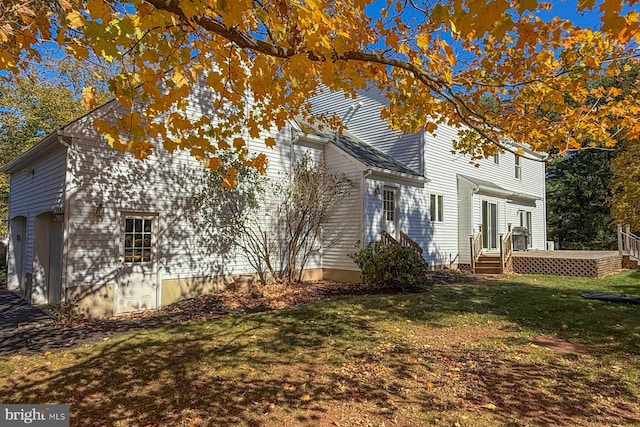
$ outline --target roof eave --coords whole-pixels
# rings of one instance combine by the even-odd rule
[[[431,181],[429,179],[423,176],[413,175],[403,173],[375,167],[367,166],[367,170],[372,171],[372,176],[376,176],[386,178],[391,178],[398,181],[414,184],[422,185]]]
[[[0,172],[4,173],[11,174],[21,169],[26,165],[35,160],[48,153],[55,148],[57,143],[64,145],[66,144],[60,140],[60,132],[57,130],[52,132],[43,138],[35,145],[25,152],[1,167],[0,168]]]

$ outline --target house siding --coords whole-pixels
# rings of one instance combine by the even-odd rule
[[[498,203],[499,233],[506,234],[508,225],[517,226],[518,210],[532,211],[533,233],[533,249],[545,249],[546,234],[545,213],[545,170],[544,163],[521,157],[521,180],[515,177],[515,155],[509,152],[499,153],[499,164],[495,164],[493,158],[477,160],[478,168],[465,155],[451,155],[451,143],[457,136],[457,129],[442,124],[434,134],[424,133],[426,174],[430,181],[427,186],[428,191],[445,195],[445,222],[435,226],[434,244],[442,248],[449,242],[457,242],[457,248],[449,247],[453,258],[457,256],[460,263],[469,263],[469,234],[476,233],[481,222],[481,201],[486,200]],[[535,201],[524,201],[485,194],[471,194],[473,184],[457,179],[458,174],[491,182],[509,191],[531,195],[540,199]],[[452,203],[446,203],[448,198]]]
[[[409,135],[400,138],[398,133],[387,128],[387,123],[380,118],[380,110],[387,101],[374,91],[359,91],[357,99],[345,98],[343,93],[326,91],[312,99],[315,112],[334,112],[345,121],[350,133],[420,173],[424,173],[429,182],[422,186],[407,185],[392,179],[369,177],[364,185],[365,213],[365,244],[378,239],[382,228],[382,204],[380,195],[375,196],[375,188],[390,185],[398,187],[400,208],[399,215],[399,228],[406,233],[424,249],[424,257],[433,266],[469,263],[469,234],[476,232],[481,221],[481,203],[484,198],[498,203],[499,221],[499,233],[505,234],[509,223],[516,227],[518,211],[523,210],[532,212],[533,230],[533,248],[544,249],[546,238],[545,209],[545,163],[521,157],[521,179],[515,178],[515,155],[509,152],[499,153],[499,163],[495,164],[493,158],[479,160],[472,163],[467,156],[451,154],[452,142],[458,138],[458,130],[452,126],[440,125],[435,133],[425,133]],[[473,184],[458,184],[458,175],[489,181],[512,192],[530,195],[540,200],[528,201],[472,193]],[[443,196],[444,219],[433,223],[429,217],[430,194]]]
[[[377,148],[386,154],[396,159],[417,172],[421,172],[423,165],[421,153],[421,139],[419,134],[402,134],[401,132],[390,129],[388,125],[380,116],[380,108],[388,102],[375,89],[358,91],[358,99],[346,98],[343,92],[332,92],[326,89],[323,93],[311,99],[313,106],[313,111],[317,113],[334,114],[341,119],[349,131],[365,142]]]
[[[333,174],[345,173],[347,178],[352,181],[352,189],[338,205],[323,233],[324,245],[325,247],[322,252],[322,267],[341,270],[358,271],[358,266],[347,256],[354,252],[362,242],[363,231],[362,224],[363,201],[361,192],[364,167],[356,162],[333,145],[327,145],[325,149],[325,158],[327,167]]]
[[[233,242],[234,236],[227,236],[221,228],[214,234],[204,235],[193,215],[193,195],[198,193],[205,171],[201,164],[185,151],[168,152],[160,147],[145,161],[139,161],[129,153],[122,153],[110,147],[94,133],[89,123],[68,129],[73,137],[69,155],[70,175],[67,196],[71,214],[67,243],[71,248],[65,268],[65,280],[69,287],[82,286],[93,289],[111,285],[117,281],[120,262],[120,225],[122,216],[127,213],[146,213],[157,214],[158,228],[158,282],[170,284],[179,284],[180,292],[162,290],[163,295],[171,295],[172,299],[188,296],[185,289],[191,286],[205,293],[216,289],[215,283],[234,274],[253,272],[253,268]],[[265,132],[257,138],[250,138],[246,134],[247,148],[255,155],[263,152],[268,158],[266,180],[285,180],[289,175],[294,161],[308,153],[315,162],[324,161],[323,147],[296,145],[292,147],[291,129],[287,127],[281,131]],[[319,268],[323,265],[320,253],[308,261],[306,268]],[[196,104],[188,112],[195,118],[206,111]],[[115,107],[102,119],[111,120],[123,111]],[[265,146],[264,139],[269,136],[274,137],[278,144],[272,148]],[[95,207],[102,202],[104,209],[103,218],[95,218]],[[273,186],[267,183],[267,204],[263,211],[268,213],[270,196]],[[269,221],[266,214],[253,219],[264,226]]]
[[[36,244],[36,217],[42,214],[47,214],[63,206],[64,200],[66,169],[66,150],[64,146],[53,140],[52,148],[17,171],[12,173],[10,179],[9,212],[9,219],[21,216],[26,217],[24,259],[24,272],[27,277],[25,284],[29,287],[33,286],[30,282],[34,272],[34,255]],[[15,271],[16,262],[12,244],[10,240],[9,255],[9,271]],[[34,293],[33,303],[42,303],[46,302],[43,288]],[[18,285],[16,277],[9,277],[9,284],[14,288]]]

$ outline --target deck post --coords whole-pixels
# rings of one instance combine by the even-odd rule
[[[630,225],[626,223],[625,228],[624,243],[625,251],[631,253],[630,240],[630,234],[631,232]]]
[[[500,256],[501,274],[505,274],[505,265],[504,246],[504,236],[501,232],[501,234],[499,234],[500,246]]]
[[[475,273],[475,249],[474,240],[474,236],[473,234],[469,236],[470,244],[470,255],[471,273]]]
[[[622,223],[618,223],[617,225],[618,243],[618,249],[620,257],[622,258],[623,254],[623,239],[622,232],[623,234],[622,227]]]

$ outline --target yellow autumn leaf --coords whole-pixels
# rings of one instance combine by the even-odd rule
[[[67,19],[69,23],[69,27],[75,29],[83,27],[85,24],[85,19],[81,12],[77,10],[74,10],[67,15]]]
[[[68,45],[66,48],[67,53],[73,55],[76,59],[80,60],[87,59],[89,55],[87,49],[83,46],[72,44],[73,45]]]
[[[458,63],[451,47],[445,40],[442,40],[441,43],[443,49],[445,53],[447,59],[451,66],[454,66]]]
[[[425,49],[429,46],[430,36],[428,33],[420,33],[416,35],[416,42],[419,48],[424,50]]]
[[[82,89],[82,96],[81,101],[82,105],[85,109],[90,110],[94,108],[97,104],[96,95],[96,91],[94,87],[89,86]]]
[[[219,169],[222,165],[222,161],[219,158],[215,157],[214,158],[210,158],[205,161],[205,167],[209,169],[214,172]]]
[[[104,19],[102,20],[108,19],[111,13],[111,10],[108,4],[103,0],[87,0],[87,9],[92,19]]]

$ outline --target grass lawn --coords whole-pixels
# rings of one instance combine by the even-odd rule
[[[640,274],[627,272],[603,279],[562,278],[547,276],[509,276],[497,281],[436,286],[431,292],[422,294],[338,297],[298,308],[178,324],[112,338],[99,343],[48,355],[22,356],[0,359],[0,391],[3,403],[71,403],[71,426],[260,425],[359,426],[402,426],[640,425],[640,306],[584,300],[578,295],[581,290],[612,291],[640,295]]]

